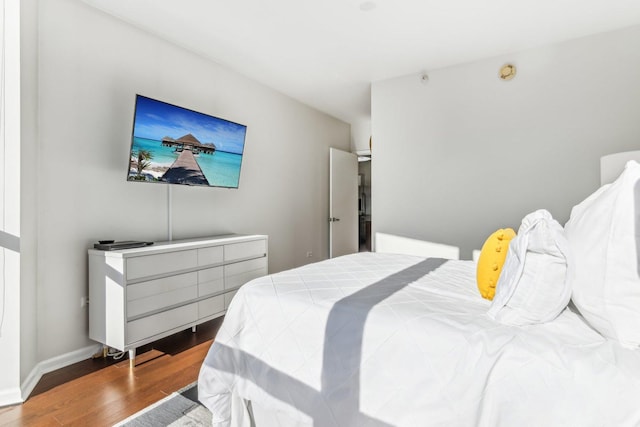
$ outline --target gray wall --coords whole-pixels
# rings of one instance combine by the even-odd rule
[[[560,44],[429,72],[429,83],[422,84],[418,74],[374,83],[372,89],[372,116],[373,154],[372,171],[373,231],[381,231],[461,246],[461,258],[471,259],[471,249],[480,248],[486,237],[497,228],[518,227],[523,216],[536,209],[547,208],[562,225],[568,219],[571,208],[599,186],[599,158],[606,154],[640,148],[640,26],[629,29],[575,40]],[[499,68],[509,61],[517,66],[518,74],[512,81],[502,81],[497,77]]]
[[[312,109],[254,81],[132,27],[74,0],[41,1],[39,5],[38,49],[38,158],[24,160],[38,164],[37,305],[38,360],[50,359],[94,344],[88,338],[87,308],[80,308],[80,298],[87,294],[87,249],[98,239],[159,241],[167,238],[167,186],[126,182],[135,93],[141,94],[247,125],[248,129],[239,190],[172,186],[173,239],[212,235],[229,232],[269,234],[270,268],[271,273],[327,257],[328,249],[328,147],[350,149],[350,125]],[[315,258],[304,257],[309,250]]]
[[[36,0],[20,0],[21,46],[20,50],[21,60],[21,83],[20,88],[21,110],[21,136],[20,140],[21,158],[20,194],[21,216],[21,226],[20,243],[21,247],[20,290],[20,376],[22,385],[38,362],[37,355],[37,315],[37,269],[38,193],[38,142],[38,105],[37,100],[38,92],[37,59],[38,31],[38,9]]]

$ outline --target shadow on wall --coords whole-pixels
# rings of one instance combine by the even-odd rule
[[[8,249],[13,251],[20,254],[20,237],[5,232],[0,230],[0,247]]]

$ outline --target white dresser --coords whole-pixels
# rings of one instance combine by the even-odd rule
[[[147,247],[107,251],[89,249],[89,337],[107,346],[123,351],[128,351],[133,367],[137,347],[223,315],[236,291],[249,280],[268,274],[268,237],[263,235],[227,235],[205,238],[159,242]]]

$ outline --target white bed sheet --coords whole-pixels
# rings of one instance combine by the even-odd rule
[[[486,314],[490,302],[481,298],[475,286],[475,262],[429,259],[397,254],[362,253],[336,258],[253,280],[240,289],[228,310],[225,320],[202,366],[199,379],[199,398],[213,413],[214,425],[232,425],[231,403],[244,398],[302,425],[334,426],[640,426],[640,352],[623,348],[590,329],[580,316],[567,309],[552,323],[524,327],[506,326],[491,320]]]

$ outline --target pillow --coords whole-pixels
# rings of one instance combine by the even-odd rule
[[[486,240],[483,245],[478,259],[476,275],[477,283],[478,288],[482,297],[489,300],[494,298],[496,286],[505,260],[511,239],[515,236],[514,230],[510,228],[500,229],[491,234]]]
[[[573,265],[568,259],[570,250],[561,226],[547,210],[539,210],[529,214],[523,219],[517,235],[512,241],[497,285],[496,294],[488,312],[489,316],[500,322],[513,325],[524,325],[548,322],[557,317],[564,309],[570,301],[573,272]]]
[[[575,258],[576,274],[572,298],[575,305],[587,321],[599,332],[606,337],[619,341],[622,345],[634,348],[640,346],[640,267],[638,257],[640,246],[640,165],[634,161],[629,161],[616,181],[601,188],[572,209],[569,221],[565,224],[565,234]]]

